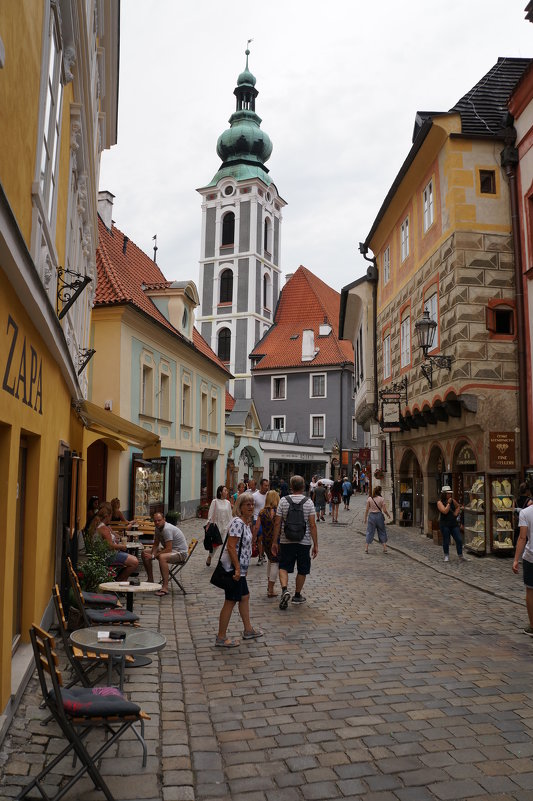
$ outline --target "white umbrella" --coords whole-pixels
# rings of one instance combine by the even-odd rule
[[[324,485],[329,486],[333,485],[334,481],[330,479],[324,478],[320,478],[317,483],[320,482]]]

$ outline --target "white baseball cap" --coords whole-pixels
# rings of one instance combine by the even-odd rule
[[[441,492],[452,492],[452,488],[450,486],[446,485],[445,484],[442,488]]]

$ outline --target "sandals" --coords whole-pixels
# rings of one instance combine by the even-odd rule
[[[232,648],[237,647],[241,644],[239,640],[235,640],[228,638],[220,638],[217,636],[215,640],[215,646],[217,647]]]
[[[255,639],[263,636],[263,631],[259,630],[252,629],[252,630],[248,632],[246,631],[243,632],[243,639],[246,640]]]
[[[161,597],[168,595],[168,590],[166,590],[160,589],[154,593],[156,596]]]

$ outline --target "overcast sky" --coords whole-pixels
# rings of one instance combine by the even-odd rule
[[[268,3],[177,2],[173,0],[121,0],[118,144],[103,154],[100,187],[115,194],[113,217],[118,227],[151,256],[153,235],[158,233],[158,263],[168,279],[198,279],[202,200],[195,190],[208,184],[220,166],[215,145],[235,107],[234,88],[245,63],[246,39],[251,38],[249,67],[257,79],[256,110],[274,146],[267,166],[279,192],[289,205],[283,211],[281,265],[283,273],[292,273],[301,263],[337,290],[361,276],[367,266],[357,252],[357,243],[364,239],[410,147],[416,110],[448,110],[490,69],[499,56],[533,57],[533,25],[524,20],[525,0],[383,0],[371,3],[360,0],[272,0]]]

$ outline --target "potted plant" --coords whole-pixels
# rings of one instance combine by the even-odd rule
[[[209,504],[205,503],[201,503],[197,508],[197,516],[198,518],[207,519],[209,508]]]
[[[383,479],[385,474],[383,469],[381,468],[377,468],[374,472],[374,476],[376,479],[381,480]]]
[[[167,512],[165,516],[166,521],[172,525],[176,525],[179,521],[181,516],[179,511],[171,510],[167,511]]]
[[[81,586],[83,590],[97,592],[99,584],[114,580],[116,576],[116,572],[114,568],[110,567],[108,563],[112,553],[106,542],[98,535],[86,536],[86,556],[84,560],[80,565],[78,574]]]

